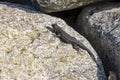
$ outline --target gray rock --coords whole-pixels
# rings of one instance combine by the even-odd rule
[[[102,1],[107,1],[105,0],[30,0],[33,2],[31,3],[35,5],[33,6],[37,6],[35,7],[43,11],[48,13],[52,12],[56,12],[61,11],[68,10],[80,7],[81,6],[88,5],[88,4]],[[111,0],[107,0],[109,1]]]
[[[119,78],[119,80],[120,80],[120,3],[113,3],[115,4],[109,3],[105,3],[103,4],[99,4],[90,6],[84,9],[80,15],[79,14],[78,20],[79,30],[81,33],[82,34],[87,37],[94,46],[99,53],[99,54],[102,58],[103,62],[105,66],[105,70],[108,71],[107,74],[108,72],[109,74],[109,71],[112,71],[116,73]]]
[[[47,13],[56,12],[68,10],[80,7],[93,3],[100,2],[113,1],[117,1],[115,0],[2,0],[0,1],[5,1],[10,2],[24,4],[29,5],[35,8],[36,9]]]
[[[23,4],[31,4],[31,0],[0,0],[1,1],[14,3]]]
[[[90,44],[86,39],[71,28],[62,20],[39,12],[38,14],[37,12],[30,10],[30,8],[29,7],[17,5],[8,3],[4,3],[0,2],[0,79],[3,80],[7,79],[8,80],[36,80],[70,80],[68,79],[75,80],[104,80],[106,79],[100,58],[97,55],[97,54]],[[66,32],[75,37],[79,40],[81,40],[93,53],[101,66],[102,70],[97,69],[97,66],[88,53],[84,50],[80,49],[79,53],[74,49],[73,48],[71,44],[67,44],[63,42],[58,38],[54,36],[54,33],[53,33],[45,27],[51,27],[51,24],[53,24],[56,23],[60,25]]]

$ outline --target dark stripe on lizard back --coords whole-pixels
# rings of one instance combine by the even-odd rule
[[[56,34],[57,35],[58,35],[61,40],[65,42],[73,45],[73,49],[74,47],[74,45],[79,47],[80,48],[81,48],[87,51],[93,60],[97,65],[100,70],[101,68],[99,64],[98,64],[96,59],[95,58],[93,54],[90,50],[90,49],[87,48],[82,42],[78,40],[74,37],[70,36],[70,35],[60,28],[61,27],[56,24],[52,24],[53,29]]]

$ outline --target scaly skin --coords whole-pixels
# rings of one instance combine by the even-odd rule
[[[87,48],[83,43],[79,41],[75,38],[66,33],[65,31],[60,28],[57,24],[53,24],[52,26],[54,30],[54,32],[58,35],[61,40],[67,43],[69,43],[73,45],[73,49],[74,47],[76,50],[76,45],[78,49],[78,47],[83,49],[87,51],[93,60],[97,65],[100,70],[101,70],[101,68],[99,64],[98,64],[96,59],[95,58],[93,54],[90,50],[90,49]]]

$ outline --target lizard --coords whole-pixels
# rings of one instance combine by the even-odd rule
[[[86,50],[89,54],[93,60],[96,64],[99,69],[101,70],[101,68],[99,64],[98,64],[96,59],[95,58],[93,54],[90,50],[90,49],[87,48],[82,42],[78,40],[74,37],[71,36],[67,33],[59,26],[56,24],[52,24],[53,31],[51,32],[53,32],[57,35],[59,36],[57,37],[61,38],[59,39],[65,42],[66,43],[72,44],[72,45],[74,49],[78,49],[78,47],[84,49],[82,50]]]

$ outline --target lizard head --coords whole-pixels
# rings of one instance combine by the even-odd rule
[[[52,24],[53,29],[57,31],[58,25],[56,24]]]
[[[52,24],[53,29],[55,33],[58,33],[59,32],[59,28],[57,24]]]

